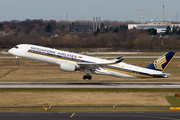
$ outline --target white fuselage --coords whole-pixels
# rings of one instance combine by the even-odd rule
[[[54,49],[46,47],[39,46],[35,45],[24,44],[20,44],[19,46],[18,44],[18,49],[14,48],[10,49],[9,52],[14,55],[20,57],[35,60],[49,63],[53,64],[60,65],[62,61],[67,61],[72,63],[73,64],[77,65],[77,62],[92,63],[105,63],[109,61],[110,60],[100,59],[100,58],[83,55],[78,54],[70,52]],[[107,75],[124,78],[146,78],[153,77],[152,75],[156,74],[160,74],[163,72],[159,71],[153,70],[136,66],[127,64],[123,62],[120,62],[120,63],[109,65],[104,66],[106,67],[96,69],[93,73],[98,74]]]

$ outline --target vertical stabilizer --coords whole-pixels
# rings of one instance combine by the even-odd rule
[[[176,52],[170,52],[172,51],[168,52],[162,56],[160,57],[156,60],[146,67],[146,68],[155,70],[162,71],[163,72],[168,65],[176,54]]]

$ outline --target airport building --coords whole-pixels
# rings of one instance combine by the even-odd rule
[[[173,24],[170,22],[148,22],[150,23],[140,24],[128,24],[128,29],[135,29],[133,28],[138,29],[149,29],[153,28],[157,30],[157,33],[164,33],[165,32],[167,27],[170,26],[172,30],[173,26],[178,27],[180,27],[180,24]]]
[[[79,31],[77,32],[86,31],[92,31],[92,28],[89,26],[70,26],[69,29],[69,31],[72,31],[70,32],[75,31]]]

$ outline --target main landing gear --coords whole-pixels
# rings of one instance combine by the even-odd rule
[[[84,75],[83,78],[84,80],[88,79],[91,80],[92,78],[92,76],[88,74]]]

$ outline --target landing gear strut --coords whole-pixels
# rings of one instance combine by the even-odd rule
[[[19,58],[17,56],[17,60],[16,64],[19,65]]]
[[[91,80],[92,78],[92,76],[88,74],[84,75],[83,78],[84,80],[87,79]]]

